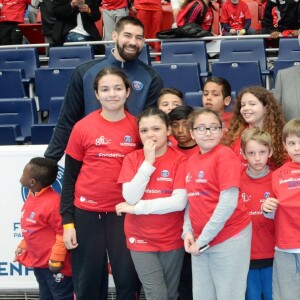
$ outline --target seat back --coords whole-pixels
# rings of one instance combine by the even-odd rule
[[[163,81],[165,87],[175,87],[183,92],[183,94],[187,92],[194,92],[202,90],[202,82],[200,78],[200,71],[199,64],[195,63],[183,63],[173,64],[162,63],[158,64],[154,64],[153,67],[160,75],[162,77]]]
[[[184,101],[185,105],[187,105],[193,107],[203,107],[202,96],[203,95],[202,91],[197,91],[199,92],[186,92],[184,97]]]
[[[25,99],[21,98],[14,98],[12,99],[0,99],[0,125],[14,125],[16,124],[20,126],[21,136],[18,141],[23,142],[30,140],[31,132],[31,124],[38,124],[38,118],[36,104],[34,99],[29,98]]]
[[[13,125],[0,125],[0,145],[15,145],[17,137],[21,136],[21,133],[20,126],[16,124],[11,124]]]
[[[40,67],[39,57],[38,52],[36,48],[20,48],[18,49],[4,49],[0,50],[0,69],[4,70],[19,69],[24,69],[24,78],[34,78],[35,73],[35,69]]]
[[[150,53],[150,49],[148,44],[144,44],[144,45],[143,49],[138,58],[145,63],[151,66],[151,60]],[[105,47],[105,56],[107,57],[111,52],[111,50],[116,46],[113,44],[106,44]]]
[[[49,58],[48,67],[51,68],[64,68],[73,67],[73,68],[84,62],[94,59],[94,55],[93,48],[90,46],[65,46],[61,47],[51,47],[49,50]]]
[[[161,59],[161,63],[199,63],[200,66],[201,76],[206,77],[208,70],[208,58],[206,46],[205,42],[201,41],[181,41],[173,42],[166,41],[162,42]]]
[[[36,96],[38,99],[39,106],[38,109],[40,111],[50,111],[50,101],[51,97],[64,97],[72,74],[74,69],[75,68],[62,68],[58,69],[52,68],[41,68],[36,70],[35,74]]]
[[[231,85],[231,89],[237,93],[243,88],[249,86],[263,86],[261,74],[260,66],[258,62],[250,62],[244,61],[246,62],[218,62],[212,63],[212,76],[216,76],[226,78]]]
[[[36,124],[31,127],[31,141],[33,145],[40,144],[49,144],[50,141],[53,134],[54,128],[55,130],[55,125],[53,124]]]
[[[263,73],[267,70],[267,66],[265,48],[263,39],[247,39],[233,40],[222,40],[220,46],[220,55],[219,62],[241,62],[246,61],[251,62],[249,61],[259,62],[261,70]]]
[[[297,38],[281,38],[279,42],[279,47],[278,60],[290,60],[299,61],[300,59],[300,50],[299,43]]]
[[[27,94],[23,85],[22,80],[24,77],[24,71],[23,69],[19,69],[3,70],[0,69],[0,98],[23,98],[27,97]]]
[[[60,115],[60,111],[63,103],[64,97],[52,97],[50,100],[50,109],[49,113],[48,124],[56,124],[59,116]]]

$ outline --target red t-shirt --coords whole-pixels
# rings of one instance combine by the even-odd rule
[[[11,22],[24,23],[24,16],[27,4],[31,4],[31,0],[14,0],[16,1],[10,0],[1,0],[0,3],[4,5],[3,6],[1,10],[0,8],[0,22]]]
[[[220,192],[233,187],[240,188],[240,163],[236,156],[230,148],[223,145],[218,145],[212,150],[203,154],[193,154],[188,160],[186,170],[187,174],[186,179],[186,185],[190,207],[189,214],[195,238],[199,237],[204,227],[212,215],[219,201]],[[224,227],[214,239],[210,243],[211,246],[222,242],[238,233],[248,225],[250,220],[247,210],[243,202],[239,199],[237,207],[232,215],[226,222]]]
[[[233,5],[230,0],[227,0],[226,2],[222,4],[221,14],[220,19],[220,23],[228,24],[232,29],[240,30],[244,28],[246,21],[246,19],[251,19],[251,15],[248,6],[244,1],[239,1],[238,5]]]
[[[181,239],[184,211],[179,211],[160,215],[156,214],[144,215],[135,215],[127,214],[125,220],[125,232],[127,240],[127,246],[130,250],[139,251],[169,251],[178,249],[183,246],[183,240]],[[168,147],[166,152],[163,156],[156,158],[154,165],[156,169],[151,176],[144,193],[142,199],[151,201],[152,199],[170,197],[174,189],[185,189],[184,176],[186,157],[171,147]],[[118,182],[123,183],[130,182],[136,174],[139,168],[145,159],[143,150],[137,150],[127,155],[124,160]]]
[[[127,0],[103,0],[101,5],[103,9],[109,10],[113,10],[120,9],[126,7],[128,7],[128,3]]]
[[[75,185],[75,196],[74,205],[79,208],[84,210],[102,212],[113,212],[117,203],[123,202],[122,193],[122,187],[117,181],[125,155],[138,148],[139,142],[139,138],[136,118],[126,111],[126,117],[119,121],[115,122],[111,122],[104,119],[100,114],[101,110],[97,110],[76,123],[73,129],[65,152],[73,158],[83,163]]]
[[[300,164],[292,162],[287,162],[280,168],[273,172],[272,183],[273,190],[279,200],[279,204],[275,213],[275,242],[276,246],[282,249],[291,249],[300,248],[300,198]]]
[[[22,254],[18,256],[18,261],[22,264],[28,267],[39,268],[48,268],[48,262],[54,245],[56,241],[56,235],[63,235],[62,219],[59,212],[60,206],[60,195],[50,187],[39,194],[35,196],[30,192],[21,210],[21,220],[20,222],[24,239],[26,243],[26,250]],[[63,264],[65,265],[61,271],[64,275],[71,276],[71,268],[69,255],[68,253]]]
[[[276,197],[272,190],[272,172],[270,172],[264,177],[255,179],[251,178],[247,175],[246,170],[243,170],[241,177],[241,186],[240,195],[243,201],[248,209],[252,222],[252,233],[251,256],[251,260],[274,258],[275,238],[275,232],[274,221],[270,219],[265,218],[261,211],[261,207],[266,198],[272,197]]]

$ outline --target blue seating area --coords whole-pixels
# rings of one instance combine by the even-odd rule
[[[185,95],[185,100],[188,105],[195,106],[201,106],[203,84],[208,76],[218,76],[223,77],[229,81],[234,95],[244,87],[252,85],[259,85],[264,86],[268,89],[274,88],[275,80],[279,70],[300,64],[300,49],[298,39],[294,38],[286,38],[280,40],[278,52],[271,60],[272,64],[267,63],[269,58],[264,39],[259,38],[221,39],[220,44],[220,50],[216,57],[211,58],[207,50],[207,42],[200,40],[173,40],[162,41],[161,48],[161,53],[153,55],[150,48],[146,43],[140,56],[141,60],[152,67],[162,76],[165,87],[175,87],[181,90]],[[0,101],[11,99],[12,103],[17,103],[16,99],[34,103],[35,116],[31,120],[31,128],[26,131],[20,120],[8,123],[0,121],[0,144],[15,144],[24,143],[43,144],[49,142],[57,121],[63,98],[67,90],[68,84],[73,72],[74,68],[80,64],[95,58],[92,46],[83,45],[81,46],[69,46],[50,48],[46,64],[39,56],[38,48],[0,49]],[[106,56],[111,50],[113,45],[109,43],[106,47]],[[40,117],[43,112],[49,113],[45,120]],[[161,54],[161,61],[156,60]],[[273,80],[273,85],[269,83]]]

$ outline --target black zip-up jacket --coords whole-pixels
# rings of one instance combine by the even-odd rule
[[[281,32],[285,30],[298,30],[300,27],[300,8],[299,1],[297,2],[293,0],[267,0],[266,9],[265,7],[264,16],[262,22],[262,27],[269,30],[270,33],[277,31]],[[273,7],[277,7],[278,13],[279,11],[278,18],[278,27],[273,27],[273,20],[272,11]]]

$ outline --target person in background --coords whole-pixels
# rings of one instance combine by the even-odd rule
[[[157,102],[157,107],[167,114],[168,114],[175,108],[184,104],[183,95],[183,93],[179,90],[175,88],[162,88],[159,94],[159,96]],[[173,145],[173,146],[177,145],[177,141],[171,133],[168,137],[168,141],[169,145]]]
[[[99,20],[101,16],[99,8],[100,4],[100,0],[71,0],[53,0],[53,13],[56,19],[53,29],[53,46],[62,46],[66,42],[96,41],[101,41],[101,36],[95,24],[95,22]],[[104,49],[103,45],[96,45],[98,46],[93,46],[96,54],[104,54]]]
[[[102,12],[103,24],[104,28],[103,33],[103,40],[107,41],[111,41],[112,39],[112,34],[115,29],[117,23],[122,17],[127,16],[129,12],[128,8],[129,2],[128,0],[103,0],[101,3]]]
[[[262,210],[265,217],[274,219],[275,227],[275,252],[273,268],[273,276],[272,281],[273,291],[272,295],[274,300],[289,300],[300,299],[300,285],[298,284],[300,279],[299,265],[300,253],[300,243],[299,239],[300,233],[300,224],[299,220],[300,208],[300,204],[299,200],[300,194],[299,186],[300,178],[300,157],[299,153],[300,147],[300,119],[296,118],[289,121],[283,128],[282,139],[290,160],[277,170],[273,172],[272,179],[272,187],[276,197],[266,199],[263,203]]]
[[[210,0],[185,0],[182,5],[180,10],[177,15],[176,22],[178,27],[185,25],[185,24],[194,22],[201,26],[202,29],[209,31],[211,31],[213,22],[213,15],[212,4]]]
[[[97,75],[94,81],[94,89],[98,100],[103,107],[91,113],[78,122],[73,129],[66,148],[65,171],[61,199],[61,212],[64,230],[64,240],[66,247],[72,251],[72,264],[74,284],[74,292],[77,300],[97,299],[105,299],[107,290],[107,256],[109,259],[116,288],[117,298],[121,300],[137,300],[140,284],[130,254],[126,246],[126,241],[124,231],[124,216],[117,216],[115,206],[123,201],[121,186],[116,183],[122,166],[122,162],[125,155],[138,148],[140,143],[138,133],[136,118],[126,111],[124,105],[130,91],[130,83],[120,68],[104,68]]]
[[[180,106],[184,104],[183,95],[183,93],[179,90],[175,88],[162,88],[160,91],[157,102],[157,107],[163,111],[168,114],[176,107]]]
[[[186,156],[167,145],[168,137],[171,131],[169,124],[168,116],[157,107],[147,109],[139,115],[138,122],[140,137],[144,147],[127,155],[124,159],[118,182],[122,184],[123,196],[126,202],[120,203],[115,207],[118,214],[126,213],[125,222],[125,231],[127,243],[136,269],[143,286],[147,299],[178,300],[178,287],[184,252],[181,236],[183,221],[183,211],[186,205],[186,191],[184,187],[184,175]]]
[[[92,83],[97,73],[102,69],[106,67],[114,67],[122,69],[131,81],[131,92],[129,97],[126,102],[126,107],[131,114],[136,115],[146,107],[156,106],[157,99],[160,91],[163,86],[162,80],[158,73],[138,59],[138,57],[142,50],[145,43],[143,25],[141,21],[135,18],[128,16],[120,19],[113,34],[113,39],[116,46],[112,51],[109,56],[103,59],[95,60],[82,64],[76,68],[70,81],[69,86],[63,104],[60,116],[50,143],[44,155],[57,161],[62,157],[69,138],[70,133],[75,123],[83,117],[98,108]]]
[[[138,19],[142,20],[145,28],[145,39],[156,39],[156,33],[161,30],[162,10],[162,5],[166,2],[163,0],[134,0],[133,12],[135,12]],[[156,42],[152,42],[148,44],[157,52],[160,52],[160,43]]]
[[[220,20],[222,26],[223,32],[222,30],[223,35],[252,35],[256,34],[256,28],[250,28],[251,22],[251,15],[247,3],[241,0],[226,0],[222,5]]]
[[[271,137],[267,132],[263,131],[257,127],[246,130],[242,134],[242,149],[244,158],[248,161],[248,165],[247,169],[243,169],[241,177],[241,188],[240,193],[243,201],[248,209],[249,214],[252,221],[252,232],[251,255],[250,268],[248,274],[247,281],[246,300],[258,300],[256,299],[272,300],[272,274],[274,253],[275,241],[275,232],[273,220],[267,219],[261,214],[261,208],[262,204],[267,198],[276,196],[272,190],[272,172],[267,164],[269,159],[272,155],[272,141]]]
[[[36,157],[31,159],[24,169],[20,182],[22,186],[29,189],[29,193],[21,211],[21,224],[23,239],[15,251],[15,260],[27,267],[32,267],[39,286],[39,299],[73,300],[73,286],[69,252],[68,254],[63,242],[63,233],[62,220],[59,213],[60,195],[52,189],[51,185],[56,179],[58,170],[58,166],[55,161],[42,157]]]
[[[222,121],[219,115],[211,109],[205,108],[194,109],[189,118],[189,126],[192,136],[198,144],[200,151],[192,155],[188,159],[186,167],[186,187],[188,198],[188,205],[186,209],[182,236],[184,240],[185,251],[192,254],[193,299],[202,300],[212,299],[245,300],[246,282],[249,268],[251,241],[251,225],[249,215],[245,206],[239,197],[240,179],[240,162],[234,153],[230,148],[220,144],[222,136]]]
[[[178,143],[177,145],[173,145],[173,148],[180,151],[188,157],[195,153],[199,153],[199,148],[197,144],[191,135],[188,125],[188,116],[192,113],[193,109],[192,107],[184,105],[174,108],[169,114],[170,123],[173,137],[175,138]],[[181,272],[178,290],[180,300],[193,300],[192,289],[192,277],[191,258],[191,254],[185,251],[183,264]]]
[[[231,147],[236,154],[240,159],[243,166],[247,167],[248,164],[242,155],[241,146],[241,135],[244,130],[249,127],[249,128],[258,127],[271,135],[273,148],[273,153],[269,163],[270,168],[273,170],[279,167],[283,164],[285,157],[284,148],[282,142],[281,135],[285,122],[283,112],[278,102],[274,97],[272,93],[263,87],[257,86],[247,87],[240,91],[235,100],[235,107],[232,119],[228,129],[228,131],[223,141],[224,144]]]
[[[41,11],[42,31],[45,39],[45,43],[49,43],[49,45],[52,45],[53,41],[53,36],[52,38],[53,32],[53,27],[55,23],[56,20],[54,16],[53,9],[53,1],[51,0],[42,0],[38,1],[36,0],[32,0],[35,1],[35,7],[39,6]],[[47,47],[46,52],[47,56],[49,51],[49,50]],[[40,3],[38,5],[37,1],[38,2]]]
[[[300,65],[294,66],[290,68],[279,70],[276,77],[276,81],[275,85],[274,94],[275,97],[278,101],[283,110],[285,117],[286,121],[288,121],[299,116],[300,116],[300,84],[299,86],[300,78]]]
[[[206,81],[203,88],[203,94],[202,99],[203,107],[209,108],[213,110],[218,113],[218,115],[222,118],[223,122],[223,130],[227,131],[228,128],[233,115],[233,112],[225,111],[227,107],[229,107],[231,103],[231,87],[228,81],[221,77],[209,77]]]
[[[184,105],[180,105],[182,106],[175,107],[169,114],[170,123],[173,137],[174,137],[178,144],[173,145],[174,148],[189,156],[194,153],[199,153],[199,147],[197,147],[197,143],[195,141],[191,136],[190,131],[188,125],[188,118],[189,114],[193,111],[192,107]]]
[[[23,36],[18,26],[19,23],[24,23],[24,16],[27,4],[31,4],[31,0],[22,0],[16,1],[4,0],[0,0],[0,45],[9,45],[22,44],[23,40]]]
[[[299,33],[300,24],[299,1],[295,0],[288,0],[284,1],[274,0],[268,0],[265,8],[262,23],[262,27],[261,34],[270,34],[272,39],[276,40],[276,45],[278,46],[280,36],[281,37],[297,37]],[[278,18],[278,22],[274,24],[273,15],[273,9],[276,8]]]

